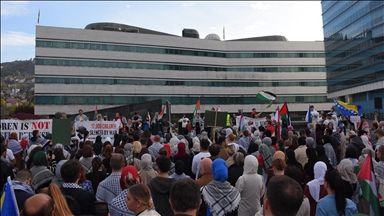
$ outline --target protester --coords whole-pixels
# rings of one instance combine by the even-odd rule
[[[21,216],[38,215],[51,216],[55,215],[54,212],[54,203],[52,199],[52,198],[45,194],[36,194],[25,201],[23,209],[20,213]]]
[[[201,172],[199,172],[201,176],[200,178],[196,180],[196,183],[201,187],[205,186],[213,180],[212,169],[212,160],[208,158],[204,158],[201,162],[200,171]]]
[[[152,158],[150,154],[146,153],[141,156],[141,168],[142,168],[139,173],[141,177],[142,181],[143,184],[146,185],[154,178],[159,174],[153,169],[152,160]]]
[[[190,176],[189,176],[184,173],[185,167],[185,165],[183,161],[180,160],[175,163],[175,173],[173,173],[170,177],[175,179],[177,180],[185,178],[190,178]]]
[[[125,202],[129,188],[134,185],[139,184],[142,182],[139,173],[135,167],[131,165],[128,165],[122,170],[120,180],[120,186],[122,190],[122,192],[116,197],[110,201],[108,203],[109,208],[109,212],[111,216],[130,215],[134,216],[135,214],[131,211],[128,208]]]
[[[351,161],[347,159],[343,159],[339,164],[337,168],[341,176],[344,188],[346,198],[350,199],[351,200],[356,191],[357,197],[356,204],[358,204],[358,199],[360,191],[356,175],[354,172],[354,167]]]
[[[235,162],[234,164],[229,167],[228,168],[228,176],[227,181],[234,187],[239,177],[243,175],[244,169],[244,154],[240,152],[237,152],[232,156]]]
[[[87,180],[83,166],[81,164],[80,169],[80,178],[78,184],[81,188],[85,190],[94,194],[95,194],[93,188],[92,182],[89,180]]]
[[[214,179],[207,185],[201,188],[202,197],[204,201],[200,207],[200,211],[201,215],[207,215],[208,210],[212,215],[220,215],[231,216],[238,215],[238,207],[241,199],[239,191],[235,187],[231,186],[227,180],[228,176],[228,170],[225,161],[221,159],[216,159],[212,164],[212,171]]]
[[[208,150],[210,144],[208,140],[206,139],[202,139],[200,142],[200,153],[194,156],[192,164],[192,173],[196,175],[196,180],[198,177],[198,173],[200,169],[200,164],[202,159],[206,157],[210,157],[211,156]]]
[[[238,215],[255,215],[261,208],[260,202],[260,198],[264,195],[264,181],[261,175],[257,174],[258,166],[258,161],[253,155],[249,155],[245,157],[244,164],[244,172],[242,176],[240,176],[236,183],[236,187],[240,193],[241,199],[238,211]]]
[[[105,167],[106,171],[108,174],[112,172],[111,165],[110,166],[111,157],[113,153],[113,149],[111,143],[109,142],[105,142],[104,144],[104,148],[102,152],[104,158],[103,161],[104,169]]]
[[[329,215],[339,215],[352,216],[358,213],[356,206],[350,199],[345,198],[345,192],[344,192],[342,179],[339,173],[335,170],[329,170],[325,173],[324,182],[324,186],[327,191],[328,195],[323,198],[319,200],[316,209],[316,216]]]
[[[168,215],[172,216],[173,214],[168,201],[170,188],[172,184],[176,180],[172,178],[169,178],[168,172],[170,168],[171,164],[171,161],[165,156],[160,156],[156,161],[157,171],[158,169],[158,175],[149,182],[148,185],[151,191],[153,201],[157,212],[162,215]]]
[[[306,154],[308,158],[308,162],[304,165],[304,175],[303,173],[304,178],[304,182],[306,183],[314,179],[314,167],[315,163],[319,160],[317,158],[315,149],[311,147],[308,147],[306,150]]]
[[[86,178],[91,181],[94,193],[95,194],[97,193],[97,189],[99,184],[106,178],[107,178],[107,174],[105,171],[104,167],[100,158],[98,157],[94,157],[92,161],[92,170],[90,173],[86,174]]]
[[[99,134],[97,137],[96,135],[95,143],[93,143],[93,150],[95,153],[95,155],[99,155],[101,152],[103,146],[102,139],[102,138]]]
[[[48,165],[47,158],[45,152],[41,151],[39,151],[34,154],[33,159],[34,166],[29,170],[31,171],[33,178],[32,176],[32,181],[31,186],[35,192],[38,192],[40,188],[46,187],[49,185],[54,177],[53,173],[47,168],[47,163]]]
[[[292,165],[288,165],[285,169],[284,171],[284,175],[290,177],[296,181],[301,185],[299,186],[303,186],[302,178],[302,174],[301,170],[297,167]],[[296,216],[306,216],[310,215],[310,205],[309,200],[304,194],[303,199],[303,201],[298,212],[297,212]]]
[[[74,121],[77,122],[87,121],[89,120],[87,116],[84,114],[83,115],[83,110],[81,109],[80,108],[79,113],[75,118]]]
[[[41,192],[50,196],[52,199],[54,203],[54,215],[57,216],[63,216],[72,215],[72,213],[67,203],[67,202],[60,189],[56,184],[50,184],[48,188],[44,188]]]
[[[181,142],[177,144],[177,153],[174,154],[173,159],[174,157],[174,162],[177,163],[177,161],[181,161],[184,163],[185,167],[185,171],[184,171],[186,175],[191,176],[192,171],[191,170],[191,162],[192,160],[190,156],[186,151],[186,145],[182,142]]]
[[[304,191],[304,195],[309,199],[310,205],[310,215],[313,216],[316,214],[316,207],[319,200],[327,195],[327,191],[324,185],[324,176],[326,172],[327,168],[326,164],[324,162],[320,161],[315,164],[314,169],[314,180],[311,181],[306,184]]]
[[[175,216],[190,215],[197,215],[197,212],[202,201],[201,200],[200,187],[191,179],[185,178],[187,179],[182,179],[175,182],[172,186],[170,192],[170,204]],[[186,187],[189,190],[185,190]]]
[[[259,211],[255,216],[270,215],[274,215],[295,216],[299,210],[302,204],[303,198],[303,191],[299,183],[298,183],[293,179],[287,176],[281,175],[283,176],[277,176],[271,179],[268,186],[267,185],[266,195],[264,199],[263,211]]]
[[[299,144],[298,148],[294,150],[295,155],[295,159],[304,167],[304,166],[308,161],[308,159],[306,153],[307,146],[306,145],[306,137],[300,137],[298,140],[298,144]]]
[[[82,158],[80,158],[79,162],[81,163],[84,169],[85,174],[86,174],[90,173],[92,169],[93,151],[91,146],[87,145],[85,145],[82,150]]]
[[[142,184],[138,184],[133,186],[129,189],[125,202],[129,210],[131,210],[135,215],[140,216],[161,216],[158,212],[154,210],[154,205],[151,200],[151,194],[150,189],[146,186]]]
[[[0,180],[0,188],[3,188],[5,183],[6,183],[8,176],[12,177],[10,178],[13,179],[14,177],[14,173],[13,175],[12,167],[7,164],[5,157],[6,159],[6,156],[7,150],[5,145],[4,144],[0,144],[1,146],[1,150],[0,161],[1,165]]]
[[[288,158],[286,162],[287,165],[292,165],[296,166],[301,170],[303,170],[302,164],[297,161],[296,158],[295,152],[297,149],[294,151],[290,149],[287,152],[287,158]]]
[[[14,180],[12,181],[12,185],[17,203],[17,204],[19,211],[21,211],[26,200],[31,197],[35,194],[33,190],[30,185],[31,185],[32,181],[32,174],[29,170],[25,169],[21,169],[23,170],[18,171],[16,175]],[[4,170],[0,171],[3,172],[3,171]]]
[[[7,148],[11,150],[15,159],[16,164],[15,165],[19,171],[20,170],[23,169],[23,165],[22,154],[23,150],[19,142],[18,141],[18,137],[16,132],[13,132],[9,135],[8,140]]]
[[[73,200],[78,204],[80,209],[75,208],[77,205],[73,203],[71,206],[68,202],[70,199],[66,198],[68,205],[73,215],[87,215],[91,214],[91,215],[95,213],[95,208],[94,203],[96,199],[93,193],[83,190],[78,184],[80,177],[80,168],[81,164],[75,160],[70,160],[63,164],[60,171],[64,182],[61,189],[63,195],[72,197]]]
[[[121,172],[125,164],[124,159],[124,157],[120,154],[116,154],[111,157],[111,164],[112,172],[106,179],[101,182],[100,183],[97,189],[96,198],[99,201],[104,202],[108,202],[114,198],[122,192],[121,188],[119,182],[120,182]]]

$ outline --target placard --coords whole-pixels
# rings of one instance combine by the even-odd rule
[[[102,137],[102,141],[103,143],[108,136],[113,144],[114,136],[114,135],[119,133],[119,123],[114,121],[84,121],[82,122],[75,122],[74,126],[76,131],[80,126],[81,126],[85,128],[89,131],[90,137],[89,135],[89,139],[95,142],[96,137],[99,135]]]
[[[19,141],[24,134],[28,134],[28,139],[33,136],[32,135],[33,130],[39,130],[40,133],[42,137],[46,136],[48,133],[52,133],[53,124],[51,119],[28,120],[27,120],[20,120],[12,119],[8,120],[1,120],[0,128],[1,134],[6,140],[10,134],[10,133],[15,132],[17,133]]]

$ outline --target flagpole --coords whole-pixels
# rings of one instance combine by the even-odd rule
[[[216,130],[215,131],[217,122],[218,109],[216,107],[215,119],[214,124],[213,139],[213,144],[216,144],[215,138],[215,134]]]

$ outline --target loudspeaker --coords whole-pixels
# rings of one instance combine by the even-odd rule
[[[382,97],[378,97],[374,98],[374,105],[375,109],[382,109]]]

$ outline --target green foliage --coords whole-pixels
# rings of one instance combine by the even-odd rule
[[[1,69],[1,76],[2,78],[7,76],[10,75],[16,76],[25,75],[33,75],[34,73],[34,62],[31,58],[30,60],[18,61],[9,62],[1,63],[2,68]]]
[[[27,102],[25,103],[19,103],[11,106],[9,110],[9,114],[12,115],[14,115],[18,113],[25,113],[34,114],[34,104],[32,103]]]

